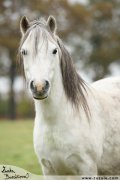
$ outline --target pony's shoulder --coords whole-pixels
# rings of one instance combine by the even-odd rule
[[[120,92],[120,77],[109,77],[111,78],[107,78],[99,80],[91,84],[92,87],[99,90],[108,91],[112,91],[119,90]]]

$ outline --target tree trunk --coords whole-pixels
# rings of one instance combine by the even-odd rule
[[[15,120],[16,118],[16,104],[15,99],[14,84],[16,71],[15,68],[16,70],[14,58],[12,52],[10,54],[11,62],[9,74],[10,80],[10,87],[9,102],[9,117],[11,120]]]

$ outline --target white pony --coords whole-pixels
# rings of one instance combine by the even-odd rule
[[[26,80],[27,81],[34,100],[36,113],[34,129],[34,148],[45,175],[120,175],[120,78],[109,78],[98,81],[88,86],[77,73],[72,62],[71,57],[61,41],[56,34],[56,22],[54,17],[50,16],[47,21],[42,19],[31,22],[25,17],[21,18],[20,26],[22,37],[20,48],[21,63],[23,62]]]

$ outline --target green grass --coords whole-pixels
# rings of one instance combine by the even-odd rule
[[[30,120],[22,121],[0,121],[0,164],[14,165],[15,166],[23,168],[34,174],[41,174],[41,171],[40,166],[38,163],[38,161],[33,148],[33,124],[34,122]]]

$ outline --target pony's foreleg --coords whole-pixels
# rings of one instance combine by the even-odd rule
[[[48,176],[52,175],[56,175],[56,173],[52,166],[51,162],[49,160],[43,159],[42,158],[41,163],[43,174]]]

